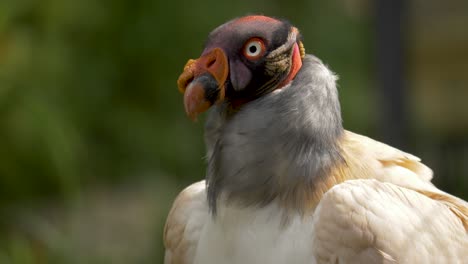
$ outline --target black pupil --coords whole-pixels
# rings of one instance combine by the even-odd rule
[[[257,49],[257,47],[253,45],[249,47],[249,52],[252,53],[256,53]]]

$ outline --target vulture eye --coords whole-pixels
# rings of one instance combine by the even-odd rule
[[[256,60],[260,58],[265,52],[265,46],[262,40],[258,38],[253,38],[249,40],[248,40],[244,46],[243,52],[245,57],[249,59],[250,60]]]

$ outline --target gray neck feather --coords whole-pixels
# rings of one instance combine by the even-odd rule
[[[307,54],[303,61],[303,66],[292,83],[288,86],[245,104],[240,110],[233,114],[229,114],[227,105],[216,106],[211,109],[205,127],[205,139],[207,147],[208,169],[206,179],[208,190],[208,199],[211,211],[215,215],[218,199],[225,199],[229,203],[235,203],[241,206],[264,206],[277,199],[286,204],[292,209],[301,210],[306,202],[300,194],[313,190],[315,180],[326,175],[334,165],[342,160],[337,142],[343,132],[340,107],[336,85],[336,76],[316,57]]]

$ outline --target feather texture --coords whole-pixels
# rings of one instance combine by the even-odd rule
[[[184,190],[176,200],[167,221],[165,234],[166,264],[219,263],[388,263],[461,263],[468,258],[468,238],[466,230],[467,205],[464,201],[438,190],[430,182],[433,173],[416,157],[369,138],[346,131],[342,143],[347,165],[338,168],[318,185],[313,195],[312,210],[305,214],[292,214],[290,221],[283,223],[281,213],[283,209],[276,202],[264,208],[253,207],[243,208],[222,204],[218,217],[211,217],[207,206],[205,183],[199,182]],[[307,249],[298,246],[289,247],[295,240],[297,244],[306,243]],[[303,262],[292,262],[288,260],[294,259]]]
[[[312,244],[317,263],[463,263],[467,258],[468,240],[461,219],[451,211],[449,206],[422,194],[390,183],[385,183],[375,180],[351,180],[336,186],[324,195],[314,215],[313,225],[316,231]]]

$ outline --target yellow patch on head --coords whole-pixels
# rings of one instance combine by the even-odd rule
[[[305,52],[305,48],[302,42],[300,40],[299,42],[299,47],[300,55],[302,59],[304,58],[306,54]]]

